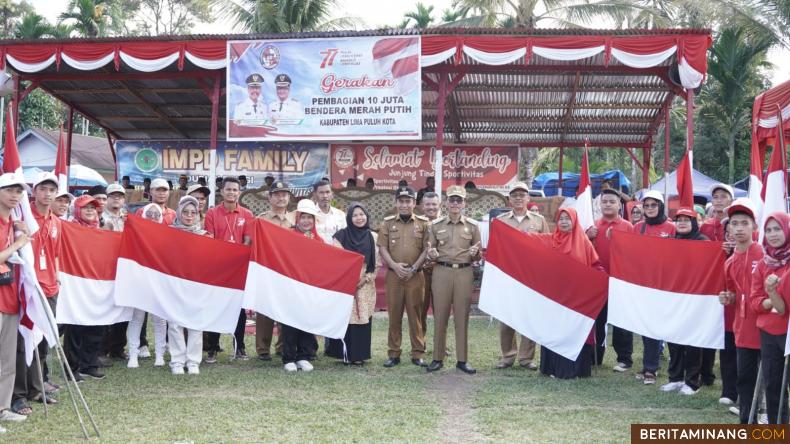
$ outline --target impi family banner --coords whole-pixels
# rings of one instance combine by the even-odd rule
[[[359,187],[365,186],[365,182],[372,178],[376,189],[395,189],[399,180],[404,179],[411,185],[417,188],[424,186],[426,177],[434,176],[435,154],[435,147],[422,145],[346,144],[331,144],[331,178],[334,187],[342,187],[349,178],[355,178]],[[442,188],[446,189],[450,185],[463,185],[470,180],[479,188],[489,190],[506,192],[510,185],[518,180],[519,151],[517,146],[451,146],[444,146],[443,155]]]
[[[277,141],[292,140],[309,140],[390,139],[419,140],[421,136],[421,101],[420,36],[400,36],[281,40],[228,41],[227,98],[227,141],[254,140]]]
[[[232,176],[247,175],[249,187],[258,187],[262,185],[265,177],[271,175],[276,179],[285,181],[293,188],[308,187],[327,175],[329,150],[327,144],[315,143],[258,143],[252,142],[236,143],[219,141],[217,147],[217,176]],[[120,140],[115,143],[120,176],[130,176],[132,183],[139,184],[146,178],[162,177],[176,183],[180,175],[187,174],[192,182],[196,181],[198,176],[209,176],[209,141],[194,140],[174,141],[126,141]]]

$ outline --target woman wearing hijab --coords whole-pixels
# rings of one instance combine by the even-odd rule
[[[672,343],[668,343],[670,357],[668,370],[669,376],[669,382],[661,386],[660,390],[664,392],[678,392],[684,395],[693,395],[697,393],[701,385],[702,348]],[[680,208],[675,214],[676,239],[689,240],[709,240],[706,236],[700,233],[696,212],[689,208]]]
[[[604,269],[592,244],[578,222],[577,212],[571,208],[564,208],[559,211],[555,231],[551,234],[529,234],[539,237],[556,251],[581,263],[603,272]],[[572,361],[552,351],[545,346],[541,346],[540,363],[540,371],[545,375],[563,379],[571,379],[579,377],[589,377],[591,373],[594,340],[592,328],[577,360]]]
[[[77,379],[80,380],[84,377],[90,377],[94,379],[102,379],[106,376],[100,371],[99,351],[103,338],[105,326],[91,326],[67,325],[64,334],[64,343],[69,363]],[[74,200],[74,217],[72,222],[79,225],[99,230],[100,221],[99,214],[100,204],[93,196],[83,195]]]
[[[765,392],[769,424],[788,424],[788,399],[787,386],[782,386],[783,371],[785,362],[784,352],[788,325],[788,304],[790,304],[790,275],[786,274],[790,266],[790,215],[780,212],[774,212],[765,221],[763,245],[766,255],[758,264],[752,275],[752,287],[750,297],[750,306],[757,315],[756,325],[760,331],[760,353],[763,376],[766,386]],[[784,392],[784,402],[782,408],[782,417],[778,419],[779,400],[781,392]]]
[[[349,324],[344,340],[330,339],[326,354],[354,365],[363,365],[364,361],[370,359],[371,355],[372,316],[375,309],[376,295],[375,279],[378,267],[377,235],[371,231],[369,226],[370,216],[366,209],[359,203],[353,203],[347,211],[346,219],[347,227],[338,231],[333,237],[335,245],[363,255],[366,259],[360,272],[360,277]],[[343,341],[347,350],[344,357]]]
[[[140,345],[140,334],[144,324],[146,312],[142,310],[134,309],[132,319],[129,321],[127,329],[127,340],[129,353],[127,368],[138,368],[139,364],[138,360]],[[160,367],[165,365],[164,356],[166,344],[167,330],[167,321],[159,317],[152,314],[151,318],[154,324],[155,352],[155,361],[154,366]],[[143,218],[158,223],[162,223],[163,217],[160,205],[151,203],[143,207],[141,214]]]
[[[318,345],[314,335],[291,326],[281,323],[280,326],[283,339],[283,347],[282,356],[285,372],[294,372],[301,370],[305,372],[313,371],[313,366],[309,361],[317,351]],[[293,228],[294,231],[318,242],[323,242],[316,230],[315,222],[319,211],[315,203],[308,199],[303,199],[298,202],[295,217],[296,224]]]
[[[629,222],[633,225],[643,220],[643,208],[641,203],[636,203],[631,209],[630,214],[630,218]]]
[[[184,327],[180,326],[173,322],[168,322],[168,340],[170,355],[170,365],[172,374],[177,375],[184,374],[184,366],[189,374],[199,375],[199,367],[202,357],[202,331],[187,329],[187,337],[185,342]],[[171,227],[198,235],[207,235],[206,231],[201,228],[200,221],[199,202],[195,197],[185,196],[180,199],[176,212],[176,219]]]

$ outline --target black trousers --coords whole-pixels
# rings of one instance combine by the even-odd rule
[[[284,364],[291,363],[301,360],[309,360],[311,356],[311,350],[316,341],[314,335],[295,328],[281,323],[280,326],[283,337],[283,354],[282,359]]]
[[[246,322],[246,313],[243,308],[240,312],[236,327],[234,333],[234,337],[236,341],[236,346],[238,351],[245,351],[244,337]],[[220,333],[212,332],[206,332],[206,351],[211,352],[218,353],[220,349],[219,341],[220,337]]]
[[[69,364],[73,371],[82,371],[99,367],[98,358],[99,352],[103,338],[105,326],[90,326],[68,325],[64,334],[64,339],[67,357]]]
[[[737,353],[735,343],[735,337],[733,332],[725,332],[725,348],[719,351],[720,371],[722,382],[722,392],[721,396],[734,400],[738,399],[737,381],[738,376]]]
[[[604,355],[606,349],[605,344],[608,309],[608,304],[605,304],[595,321],[595,330],[594,339],[596,346],[596,355],[592,358],[596,358],[592,365],[601,365],[603,361]]]
[[[749,420],[749,413],[753,399],[754,392],[756,384],[760,360],[760,350],[745,348],[736,348],[737,364],[737,380],[736,385],[740,414],[740,424],[748,424]],[[752,423],[756,423],[756,420]]]
[[[633,365],[632,355],[633,351],[633,333],[615,326],[614,325],[612,336],[612,344],[617,356],[617,362],[625,364],[629,366]]]
[[[778,423],[784,424],[788,424],[788,393],[787,386],[782,387],[782,380],[785,361],[784,351],[785,347],[786,335],[772,335],[760,330],[761,340],[761,355],[763,370],[763,376],[765,383],[768,420],[770,424],[777,424],[777,419],[779,408],[780,393],[784,392],[784,402],[782,408],[782,418]]]
[[[40,369],[37,361],[34,356],[30,366],[27,366],[25,355],[25,342],[21,333],[17,333],[18,338],[16,352],[16,373],[15,377],[12,397],[12,401],[19,399],[31,400],[41,394],[44,390],[41,384],[41,376],[39,373]],[[41,344],[47,343],[43,340]]]
[[[700,377],[700,370],[702,363],[702,354],[700,348],[672,343],[668,343],[670,360],[668,369],[670,382],[683,382],[695,390],[699,389],[701,384]]]
[[[109,355],[115,357],[119,357],[123,355],[126,344],[126,333],[128,325],[128,322],[121,322],[106,327],[101,351],[101,355]],[[141,330],[141,340],[143,334]]]
[[[701,371],[702,383],[709,386],[714,384],[716,377],[714,371],[715,358],[716,354],[716,349],[702,348],[702,366]]]

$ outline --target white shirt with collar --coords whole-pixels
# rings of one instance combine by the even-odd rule
[[[234,108],[233,120],[237,121],[254,120],[265,120],[267,116],[266,107],[264,102],[260,100],[254,102],[248,97]]]
[[[268,107],[269,118],[275,123],[280,119],[298,120],[304,118],[304,110],[302,104],[297,100],[293,98],[288,98],[284,101],[277,100],[270,103]]]
[[[323,241],[328,244],[333,244],[333,235],[341,229],[346,228],[346,214],[342,211],[336,208],[330,206],[330,211],[326,214],[319,208],[319,214],[316,220],[316,230]]]

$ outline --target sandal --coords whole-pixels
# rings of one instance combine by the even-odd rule
[[[25,399],[21,398],[13,402],[11,407],[11,411],[17,414],[27,416],[33,413],[32,409],[27,403]]]
[[[49,405],[53,405],[58,404],[58,403],[57,399],[53,398],[51,393],[47,393],[46,399],[46,403]],[[32,401],[40,403],[44,403],[44,398],[40,393],[39,395],[33,398]]]

